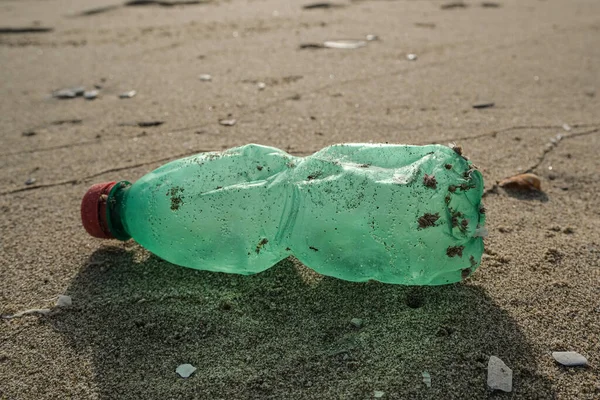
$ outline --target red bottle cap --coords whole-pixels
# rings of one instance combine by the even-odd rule
[[[107,219],[106,206],[108,195],[116,182],[107,182],[92,185],[83,197],[81,205],[81,213],[82,223],[87,232],[92,236],[105,239],[114,238],[109,229]]]

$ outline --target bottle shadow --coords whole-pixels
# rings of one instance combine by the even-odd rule
[[[532,201],[539,201],[543,203],[548,202],[549,199],[546,193],[542,191],[533,190],[529,191],[518,190],[505,188],[504,191],[508,196],[521,200]]]
[[[391,398],[481,398],[501,396],[487,389],[487,363],[490,355],[499,356],[513,371],[514,392],[523,398],[554,398],[550,382],[537,372],[535,354],[513,319],[493,302],[481,288],[467,284],[413,288],[374,282],[354,283],[316,275],[291,258],[260,274],[248,276],[197,271],[172,265],[126,243],[123,247],[106,247],[95,252],[73,280],[65,294],[72,296],[74,306],[56,313],[49,320],[75,351],[91,355],[99,399],[130,398],[236,398],[371,398],[374,390],[384,391]],[[175,372],[177,365],[190,363],[198,369],[189,379],[182,379]],[[426,370],[431,376],[431,388],[424,386],[422,374]]]

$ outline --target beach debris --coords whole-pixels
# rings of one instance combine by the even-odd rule
[[[35,134],[37,133],[33,130],[30,130],[22,132],[22,136],[29,137],[37,135]]]
[[[376,398],[382,398],[385,394],[385,392],[377,390],[374,390],[373,393],[373,397]]]
[[[0,27],[0,34],[14,34],[37,33],[46,33],[54,31],[54,28],[48,27]]]
[[[541,182],[540,178],[536,175],[531,173],[525,173],[523,174],[515,175],[515,176],[504,179],[497,184],[501,187],[510,190],[537,191],[541,191]]]
[[[362,319],[358,318],[353,318],[350,320],[350,324],[355,328],[359,329],[363,327],[363,323],[364,323]]]
[[[466,3],[458,1],[459,2],[454,2],[443,4],[439,7],[443,10],[448,10],[462,8],[467,8],[468,6]]]
[[[84,92],[83,97],[87,100],[93,100],[97,98],[99,94],[99,91],[97,90],[90,90]]]
[[[200,75],[199,76],[199,80],[207,82],[212,81],[212,76],[209,74],[202,74]]]
[[[261,91],[265,89],[266,87],[266,83],[262,82],[258,82],[257,85],[258,90]]]
[[[190,364],[180,364],[176,369],[176,373],[180,375],[180,377],[184,378],[188,378],[190,376],[195,372],[197,368],[196,368]]]
[[[123,99],[132,98],[138,93],[134,90],[129,90],[131,91],[122,92],[124,93],[119,94],[119,98]]]
[[[488,363],[488,371],[487,384],[491,390],[500,390],[506,392],[512,392],[512,370],[499,358],[495,356],[491,356]]]
[[[371,34],[367,34],[365,37],[367,41],[375,41],[379,40],[379,37],[377,35]]]
[[[119,126],[126,126],[145,127],[152,127],[159,126],[165,123],[165,121],[155,120],[151,120],[153,121],[142,121],[132,122],[120,123]]]
[[[56,304],[56,306],[62,308],[66,307],[70,307],[72,304],[72,300],[71,296],[63,295],[59,295]]]
[[[406,59],[410,61],[416,61],[418,57],[417,56],[416,54],[410,53],[406,55]]]
[[[571,126],[569,124],[565,123],[562,126],[563,130],[567,131],[568,132],[572,130]]]
[[[563,352],[553,352],[552,355],[555,360],[559,363],[564,366],[570,367],[583,366],[589,366],[587,359],[582,355],[576,352],[570,351],[565,351]]]
[[[36,179],[34,178],[28,178],[24,183],[29,186],[30,185],[34,184],[36,181]]]
[[[490,108],[495,106],[495,103],[493,102],[480,102],[482,103],[477,103],[472,106],[475,109],[481,109]]]
[[[130,6],[137,6],[156,5],[164,7],[170,7],[188,5],[195,5],[204,3],[208,2],[206,0],[202,1],[198,0],[174,0],[170,1],[164,0],[132,0],[127,2],[123,5],[127,7]]]
[[[422,372],[422,379],[424,384],[429,388],[431,388],[431,376],[427,371],[423,371],[425,372]]]
[[[99,14],[117,9],[121,7],[121,5],[108,5],[110,6],[106,6],[89,9],[76,14],[76,16],[89,16]]]
[[[56,90],[52,92],[52,96],[59,99],[71,99],[79,96],[83,96],[83,95],[85,91],[85,87],[75,87],[71,88],[65,88]]]
[[[321,43],[303,43],[299,45],[300,50],[301,49],[322,49],[326,47]]]
[[[52,311],[49,309],[42,308],[38,308],[36,309],[30,309],[23,311],[17,313],[12,315],[2,315],[3,320],[4,319],[9,319],[18,318],[30,315],[46,315],[50,313]]]
[[[223,126],[233,126],[236,124],[237,120],[235,119],[221,119],[220,121],[219,119],[219,124],[221,124]]]
[[[501,4],[494,2],[482,2],[481,5],[484,8],[497,8],[501,7]]]
[[[355,49],[363,47],[367,45],[366,41],[362,40],[348,39],[343,39],[339,40],[331,40],[323,42],[323,46],[327,48],[340,49]]]
[[[312,3],[304,5],[302,8],[306,10],[322,9],[341,8],[345,6],[343,4],[339,4],[328,2],[315,2],[317,3]]]

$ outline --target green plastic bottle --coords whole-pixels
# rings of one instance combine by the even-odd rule
[[[291,254],[318,273],[351,281],[377,280],[383,282],[410,285],[436,285],[456,282],[469,276],[479,264],[483,251],[484,211],[482,205],[483,177],[458,150],[439,145],[417,146],[381,144],[335,144],[307,157],[294,157],[276,148],[251,144],[220,152],[203,153],[171,162],[146,175],[133,184],[125,181],[93,185],[82,200],[82,221],[87,231],[95,237],[125,240],[133,238],[142,246],[171,263],[196,269],[252,275],[265,270]]]

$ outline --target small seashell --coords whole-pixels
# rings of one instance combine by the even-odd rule
[[[536,175],[531,173],[526,173],[524,174],[520,174],[503,180],[499,182],[499,186],[506,189],[521,190],[534,190],[541,191],[541,182],[540,178]]]

